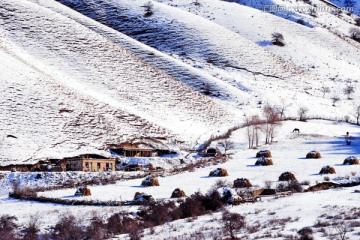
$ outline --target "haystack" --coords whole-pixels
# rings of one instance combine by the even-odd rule
[[[86,186],[82,187],[81,187],[76,190],[75,195],[76,196],[91,196],[91,192],[89,188]]]
[[[282,173],[279,177],[279,181],[296,181],[296,178],[294,174],[290,172],[286,172]]]
[[[243,188],[252,187],[252,185],[250,181],[248,179],[244,178],[239,178],[235,180],[234,179],[233,187],[236,188]]]
[[[336,174],[335,168],[328,165],[323,167],[322,168],[319,173],[320,174]]]
[[[217,194],[220,196],[221,200],[224,204],[227,204],[238,205],[244,201],[241,200],[243,200],[237,193],[234,189],[228,188],[218,188],[214,193],[210,195],[215,196],[213,195]]]
[[[316,159],[321,158],[321,156],[320,152],[316,151],[313,151],[309,152],[306,156],[306,158],[311,159]]]
[[[145,187],[156,186],[160,186],[159,183],[158,178],[156,177],[149,177],[145,178],[142,182],[141,185]]]
[[[255,165],[262,166],[266,166],[273,165],[273,163],[272,159],[267,158],[263,157],[259,158],[258,158],[255,164]]]
[[[330,182],[322,182],[310,187],[306,190],[305,191],[305,192],[309,192],[325,190],[338,187],[338,185],[334,183]]]
[[[136,192],[134,196],[134,197],[133,201],[137,204],[142,204],[154,201],[154,199],[151,195],[143,193],[144,192]]]
[[[184,191],[182,189],[176,188],[172,193],[171,198],[179,198],[186,197],[186,195]]]
[[[350,156],[345,159],[343,164],[346,165],[356,165],[360,164],[359,159],[357,157],[353,156]]]
[[[257,151],[256,157],[258,158],[262,157],[267,158],[272,158],[272,155],[270,151],[268,150],[262,150],[258,152]]]
[[[210,172],[209,176],[217,177],[221,177],[228,176],[228,173],[226,169],[220,168],[218,168]]]

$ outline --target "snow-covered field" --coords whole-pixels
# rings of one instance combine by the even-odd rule
[[[270,145],[262,146],[256,150],[247,148],[245,129],[236,130],[231,136],[231,140],[237,145],[232,151],[232,157],[227,163],[197,169],[193,172],[187,172],[172,176],[159,178],[160,187],[140,187],[142,179],[122,181],[107,186],[90,186],[92,197],[74,197],[75,189],[61,190],[39,193],[40,196],[68,199],[109,200],[132,200],[136,191],[150,194],[157,200],[168,199],[175,188],[182,188],[188,196],[199,190],[205,194],[219,178],[213,177],[208,177],[210,171],[218,167],[228,169],[229,176],[221,178],[231,183],[237,178],[244,177],[249,179],[254,186],[264,187],[266,181],[271,181],[274,188],[279,183],[278,178],[283,171],[292,171],[300,182],[307,181],[312,185],[324,181],[325,176],[329,177],[332,182],[339,182],[360,178],[360,165],[342,165],[344,159],[350,155],[359,156],[360,134],[360,129],[357,125],[319,120],[312,120],[307,122],[291,121],[286,121],[277,129],[276,142]],[[250,226],[260,223],[259,230],[251,234],[245,231],[241,233],[249,239],[265,239],[295,235],[297,230],[307,226],[313,226],[319,221],[330,221],[322,218],[324,214],[336,215],[341,213],[344,217],[350,209],[357,208],[359,196],[354,190],[360,190],[359,186],[355,187],[311,193],[297,193],[292,196],[278,199],[270,198],[264,198],[259,202],[252,204],[247,204],[228,208],[233,212],[238,212],[246,216],[247,222]],[[96,207],[64,207],[51,204],[29,203],[8,199],[4,193],[0,200],[2,208],[1,213],[11,213],[17,215],[23,222],[30,216],[29,212],[33,213],[37,211],[46,214],[72,212],[79,216],[85,221],[91,217],[90,212],[98,213],[103,212],[112,213],[120,209]],[[220,214],[216,213],[190,221],[180,220],[155,228],[155,234],[145,233],[145,239],[163,239],[169,237],[182,236],[186,239],[195,234],[201,232],[208,237],[222,227],[214,219],[221,218]],[[257,167],[253,166],[256,160],[255,155],[259,149],[272,151],[274,166]],[[318,173],[323,165],[335,166],[336,174],[330,175],[319,175]],[[306,159],[305,154],[313,149],[321,152],[323,158],[317,159]],[[349,132],[353,140],[350,146],[345,145],[344,136],[346,132]],[[315,232],[316,239],[330,239],[319,232]],[[360,229],[356,229],[348,235],[352,239],[357,239],[356,234]],[[273,223],[277,219],[287,219],[285,224]],[[56,217],[49,219],[46,224],[50,225],[55,222]],[[292,133],[293,128],[299,128],[301,133]],[[335,230],[329,227],[326,231],[330,234]]]
[[[176,188],[182,188],[189,196],[199,190],[205,193],[210,189],[219,178],[208,176],[210,171],[218,167],[224,168],[228,170],[229,176],[220,178],[232,183],[235,179],[243,177],[247,178],[255,185],[263,187],[265,181],[272,181],[274,188],[278,182],[278,178],[281,173],[288,171],[293,172],[297,178],[299,182],[308,181],[313,185],[317,182],[323,181],[324,175],[318,174],[322,167],[326,165],[334,166],[337,174],[329,175],[330,179],[335,181],[339,178],[352,177],[352,172],[359,176],[360,174],[360,169],[359,165],[342,165],[345,158],[352,155],[356,156],[360,154],[359,149],[360,143],[359,139],[360,133],[360,128],[356,126],[341,123],[337,124],[325,121],[311,121],[307,123],[299,122],[286,122],[279,128],[277,143],[264,147],[272,152],[274,166],[254,166],[256,160],[255,155],[258,150],[246,149],[246,134],[244,130],[240,130],[233,133],[232,139],[237,145],[231,160],[223,164],[201,168],[193,172],[188,172],[166,177],[159,177],[160,187],[141,187],[142,178],[118,183],[114,185],[100,186],[95,186],[91,188],[92,192],[92,197],[83,197],[90,200],[132,200],[134,196],[135,192],[142,191],[152,195],[157,199],[169,198],[172,191]],[[69,189],[43,193],[41,195],[59,198],[67,198],[73,195],[75,189]],[[318,159],[305,159],[306,154],[314,149],[321,152],[322,158]],[[346,146],[344,138],[346,132],[350,132],[356,138],[350,146]],[[301,130],[300,134],[291,132],[296,126]]]

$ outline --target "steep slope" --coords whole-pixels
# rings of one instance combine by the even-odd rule
[[[35,1],[15,1],[6,0],[1,2],[0,14],[1,18],[1,56],[6,60],[2,62],[0,76],[2,84],[1,105],[1,131],[2,139],[1,150],[3,160],[23,160],[44,157],[56,157],[75,154],[79,152],[92,151],[103,148],[106,143],[116,143],[131,137],[170,137],[169,141],[181,140],[191,144],[200,136],[204,134],[208,135],[221,128],[226,128],[236,123],[235,117],[222,106],[199,94],[160,71],[141,61],[123,48],[100,34],[48,8],[42,6]],[[18,138],[6,137],[12,134]]]

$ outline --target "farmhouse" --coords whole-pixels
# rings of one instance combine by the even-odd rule
[[[116,159],[103,157],[103,156],[95,154],[87,154],[78,156],[74,157],[68,158],[63,159],[66,161],[67,165],[67,170],[70,171],[90,171],[94,172],[103,171],[114,171],[115,169]]]
[[[146,158],[147,157],[156,157],[168,154],[176,154],[176,152],[166,149],[165,150],[163,145],[159,146],[155,144],[151,144],[143,142],[138,142],[136,143],[124,143],[117,145],[108,145],[108,148],[111,154],[123,157],[135,157],[137,158],[142,157]]]

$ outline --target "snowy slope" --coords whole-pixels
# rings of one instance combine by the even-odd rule
[[[2,59],[0,76],[2,84],[1,105],[1,134],[2,140],[1,149],[3,160],[26,160],[43,157],[57,157],[72,155],[82,152],[93,152],[104,147],[106,143],[117,143],[129,137],[170,137],[169,141],[178,140],[192,142],[205,133],[207,135],[220,128],[235,125],[234,115],[226,111],[223,106],[196,92],[160,71],[143,62],[119,45],[104,37],[99,33],[48,8],[41,6],[35,1],[21,1],[2,1],[0,12],[2,18],[1,33],[1,53]],[[13,134],[18,139],[6,137]]]
[[[89,2],[85,1],[60,0],[58,1],[104,24],[160,51],[168,57],[162,60],[144,55],[142,51],[134,50],[135,54],[150,64],[155,65],[197,91],[204,92],[204,83],[209,84],[212,98],[225,100],[226,104],[237,107],[247,113],[258,112],[257,108],[263,103],[280,104],[285,101],[292,105],[288,116],[296,116],[299,107],[312,105],[308,115],[332,118],[342,118],[351,113],[353,101],[348,101],[342,93],[343,88],[350,84],[356,87],[356,77],[359,71],[359,44],[347,36],[349,28],[354,27],[354,16],[348,16],[344,13],[339,17],[329,12],[320,12],[317,18],[312,17],[307,13],[290,13],[286,15],[293,17],[278,16],[232,2],[209,0],[200,1],[201,5],[196,7],[191,0],[152,1],[154,14],[150,17],[145,18],[143,4],[147,1],[105,1],[97,0]],[[272,33],[277,31],[283,33],[286,41],[286,47],[273,46],[270,41]],[[302,2],[286,1],[246,1],[248,3],[283,4],[305,6]],[[341,100],[336,108],[332,107],[331,97],[339,96]],[[183,62],[182,69],[164,63],[169,62],[174,63],[175,59]],[[321,87],[329,87],[331,92],[322,98]],[[295,23],[296,19],[303,19],[308,27]],[[353,98],[356,99],[359,93],[355,92]],[[178,77],[185,72],[185,77]],[[192,70],[196,67],[196,75]]]

